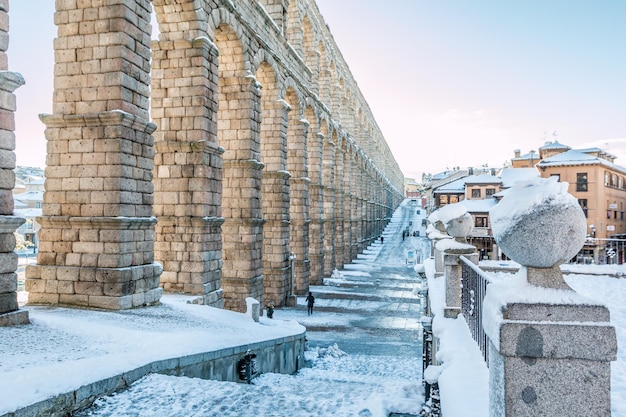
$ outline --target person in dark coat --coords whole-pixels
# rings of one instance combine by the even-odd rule
[[[309,292],[308,296],[306,298],[308,315],[314,314],[313,313],[313,307],[315,298],[312,294],[312,292]]]

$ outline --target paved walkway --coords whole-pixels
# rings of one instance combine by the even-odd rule
[[[314,314],[307,316],[304,297],[299,297],[296,308],[275,310],[275,319],[296,319],[306,326],[310,353],[320,355],[318,360],[313,359],[312,366],[294,375],[267,374],[260,377],[252,385],[188,379],[155,375],[135,384],[128,390],[76,416],[98,417],[160,415],[182,416],[197,415],[214,415],[219,408],[220,417],[231,417],[251,414],[283,417],[331,415],[338,416],[379,416],[383,406],[389,412],[403,410],[412,414],[392,414],[396,416],[417,415],[421,402],[421,359],[420,320],[423,305],[415,290],[421,286],[421,278],[407,262],[407,252],[412,251],[418,264],[428,252],[428,241],[422,237],[401,237],[404,230],[424,232],[414,206],[402,205],[384,233],[384,245],[377,241],[356,260],[325,280],[325,285],[310,288],[316,298]]]

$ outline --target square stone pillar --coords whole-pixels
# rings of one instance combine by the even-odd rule
[[[151,134],[157,126],[121,110],[83,115],[45,115],[41,117],[46,125],[46,137],[48,141],[48,161],[42,217],[37,219],[41,225],[37,263],[26,267],[26,286],[31,304],[74,305],[118,310],[153,304],[159,301],[162,291],[158,284],[163,267],[154,261],[154,228],[157,220],[152,216],[152,175],[154,148]]]
[[[611,413],[610,367],[612,361],[616,359],[617,345],[615,330],[610,323],[609,310],[604,306],[591,303],[571,290],[547,288],[532,285],[535,302],[518,302],[507,300],[499,300],[491,294],[488,304],[492,306],[501,305],[502,320],[497,325],[485,326],[490,342],[489,356],[491,417],[542,417],[588,415],[609,417]],[[555,300],[555,291],[561,292],[562,303],[555,304],[543,303],[540,299]],[[521,287],[517,293],[525,292]]]
[[[457,253],[463,251],[457,251],[453,253],[444,250],[443,257],[443,262],[445,269],[445,281],[446,279],[445,296],[446,304],[444,308],[444,317],[449,318],[456,318],[460,312],[462,306],[461,302],[462,280],[462,261],[459,257],[463,256],[475,264],[478,264],[479,256],[474,247],[466,249],[465,253]]]

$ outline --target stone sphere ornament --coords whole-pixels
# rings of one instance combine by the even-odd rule
[[[578,202],[567,190],[569,183],[557,182],[556,178],[539,178],[531,181],[521,181],[515,184],[500,202],[490,210],[493,234],[496,242],[507,256],[521,265],[536,268],[551,268],[573,259],[584,245],[587,227],[585,216]]]
[[[474,227],[474,222],[472,217],[469,213],[465,213],[465,214],[461,216],[451,220],[447,222],[446,226],[446,230],[449,235],[454,238],[458,241],[466,242],[466,237],[470,234]]]

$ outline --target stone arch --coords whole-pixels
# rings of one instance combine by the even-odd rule
[[[199,37],[206,36],[208,29],[208,24],[207,14],[204,8],[205,1],[201,0],[151,0],[153,8],[160,30],[159,40],[166,41],[195,39]],[[181,22],[181,16],[184,16],[184,21]]]
[[[319,77],[319,97],[322,103],[326,105],[330,110],[331,102],[331,77],[327,55],[327,51],[323,43],[320,40],[318,48],[320,52]]]
[[[309,209],[310,205],[309,198],[308,160],[307,143],[309,123],[303,116],[302,102],[296,89],[296,83],[289,77],[285,82],[285,100],[291,107],[288,121],[287,138],[287,170],[291,173],[290,186],[290,244],[291,250],[296,256],[294,264],[294,292],[298,295],[304,295],[308,292],[310,264],[309,253]]]
[[[250,72],[245,46],[235,29],[226,23],[221,23],[214,31],[214,42],[220,52],[218,60],[218,105],[217,130],[218,144],[224,148],[223,164],[222,211],[224,219],[222,238],[223,282],[225,308],[243,312],[246,308],[245,297],[252,297],[263,303],[262,247],[263,226],[261,202],[261,171],[263,166],[259,160],[260,154],[260,116],[259,112],[260,86]],[[232,20],[231,15],[220,9],[219,17],[225,21]]]

